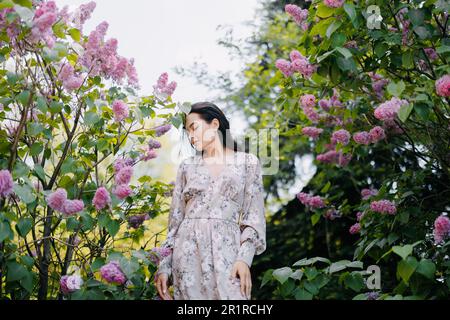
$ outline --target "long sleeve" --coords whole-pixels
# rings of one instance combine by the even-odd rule
[[[251,154],[250,155],[249,165],[250,169],[247,174],[245,187],[241,221],[240,226],[241,234],[240,239],[241,243],[236,260],[242,260],[250,267],[253,261],[254,255],[258,255],[266,250],[266,223],[264,203],[264,192],[262,176],[262,170],[260,160],[255,156]]]
[[[185,203],[182,192],[186,183],[185,166],[184,160],[178,167],[177,174],[173,191],[172,195],[172,199],[169,212],[169,219],[167,236],[165,240],[161,243],[160,247],[165,248],[170,248],[170,254],[161,259],[158,266],[157,274],[162,273],[167,273],[169,277],[172,273],[172,250],[174,245],[175,239],[176,234],[180,225],[184,218],[185,212]]]

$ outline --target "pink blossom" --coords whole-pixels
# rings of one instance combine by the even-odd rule
[[[121,100],[116,100],[113,102],[112,109],[114,114],[114,118],[116,122],[120,122],[129,116],[129,109],[127,104]]]
[[[325,218],[332,221],[336,219],[336,218],[340,218],[342,216],[341,212],[337,211],[335,208],[331,208],[327,210],[325,214]]]
[[[318,104],[323,110],[328,111],[330,109],[331,103],[329,100],[325,99],[321,99]]]
[[[311,64],[308,60],[309,59],[302,57],[304,58],[296,59],[291,63],[291,69],[294,71],[298,72],[304,76],[306,78],[310,78],[315,71],[317,70],[317,66]]]
[[[438,59],[438,56],[436,51],[432,48],[425,48],[424,50],[426,54],[430,61],[434,61],[434,60]]]
[[[302,96],[301,95],[300,102],[303,108],[310,108],[314,107],[316,103],[316,99],[314,95],[312,94],[306,94]]]
[[[380,120],[384,121],[389,120],[394,120],[400,108],[404,105],[408,105],[410,103],[406,100],[397,98],[398,97],[394,97],[389,100],[381,104],[374,112],[375,117]]]
[[[358,222],[361,221],[362,217],[363,219],[364,213],[365,212],[357,212],[356,217]]]
[[[51,193],[47,198],[47,204],[54,210],[56,210],[62,212],[64,207],[65,202],[67,199],[67,194],[66,190],[62,188],[58,188],[55,192]]]
[[[341,129],[334,132],[333,133],[331,138],[331,142],[334,143],[341,143],[342,145],[346,145],[349,143],[351,135],[350,134],[347,130],[343,129]]]
[[[302,133],[316,140],[323,131],[323,129],[314,127],[305,127],[303,128],[302,129]]]
[[[374,201],[370,203],[370,209],[375,212],[383,213],[387,213],[392,215],[396,213],[396,207],[394,203],[388,200],[381,200],[377,201]]]
[[[435,82],[436,92],[439,96],[448,97],[450,97],[450,74],[446,74],[448,75],[445,75],[440,78]]]
[[[119,185],[122,184],[126,184],[130,183],[131,178],[133,174],[133,167],[129,166],[125,166],[117,172],[115,176],[115,183]]]
[[[446,238],[450,236],[450,220],[447,216],[443,215],[441,215],[435,220],[434,224],[434,228],[433,232],[436,245],[437,244],[443,242]]]
[[[372,143],[375,143],[385,138],[385,133],[383,128],[379,126],[374,126],[369,132],[369,133],[371,140]]]
[[[299,192],[296,197],[300,200],[301,203],[307,206],[314,208],[321,208],[325,207],[325,203],[323,199],[319,196],[313,196],[309,194],[303,193],[305,192]]]
[[[112,193],[118,197],[120,199],[124,199],[132,194],[132,190],[129,186],[125,184],[120,184],[122,185],[116,185],[118,186],[114,187]]]
[[[118,261],[112,261],[107,264],[101,267],[100,269],[101,277],[107,281],[107,282],[122,285],[128,280],[122,270]]]
[[[84,204],[82,200],[71,200],[67,199],[64,203],[61,212],[66,215],[70,216],[75,214],[83,210],[84,208]]]
[[[296,5],[292,4],[289,4],[285,5],[285,12],[291,16],[298,25],[301,25],[304,20],[306,20],[308,16],[308,10],[306,9],[302,9]]]
[[[289,61],[284,59],[277,59],[275,65],[284,75],[285,77],[289,77],[293,74],[293,70]]]
[[[139,215],[134,215],[129,217],[128,220],[129,223],[131,227],[136,229],[140,227],[145,220],[147,220],[150,218],[148,214],[143,214]]]
[[[363,200],[366,200],[373,196],[376,196],[378,194],[378,190],[376,189],[370,188],[365,188],[361,190],[361,195]]]
[[[155,135],[158,137],[163,135],[169,131],[172,127],[172,126],[169,122],[168,124],[162,125],[156,128],[155,129]]]
[[[104,208],[111,203],[111,199],[110,195],[108,191],[105,187],[102,186],[97,189],[92,202],[96,209],[96,210],[100,210]]]
[[[31,33],[31,41],[34,43],[40,40],[44,40],[48,47],[52,48],[55,41],[55,37],[53,33],[52,26],[57,20],[58,15],[58,11],[56,5],[54,1],[41,1],[38,7],[35,11]]]
[[[116,159],[115,163],[113,164],[114,172],[117,174],[120,170],[126,166],[132,166],[134,162],[135,161],[131,158],[127,157],[128,158],[120,158]]]
[[[11,174],[9,170],[3,169],[4,170],[0,170],[0,195],[1,197],[5,197],[12,193],[13,191],[13,179]]]
[[[371,137],[369,133],[364,131],[360,132],[358,132],[353,135],[353,139],[356,143],[361,144],[367,145],[371,143]]]
[[[359,233],[361,229],[361,225],[359,223],[355,223],[357,224],[352,225],[349,230],[350,233],[353,234]]]
[[[342,7],[343,3],[344,5],[345,0],[325,0],[323,1],[326,6],[334,8]]]
[[[78,275],[74,274],[76,275],[65,275],[61,277],[60,282],[60,289],[63,294],[66,295],[80,289],[83,283],[83,282],[82,278]]]
[[[140,154],[140,159],[144,161],[148,161],[157,157],[157,153],[156,152],[153,148],[149,148],[148,146],[145,146],[143,151],[141,155]]]
[[[90,2],[85,4],[80,5],[80,6],[76,11],[74,15],[73,21],[74,21],[76,27],[80,30],[82,30],[82,28],[86,21],[90,19],[92,13],[96,7],[96,3],[93,1]]]
[[[152,149],[155,148],[153,149],[161,148],[161,143],[159,141],[152,139],[151,138],[148,142],[148,147]]]
[[[153,86],[155,94],[160,97],[164,100],[166,99],[173,94],[178,84],[174,81],[168,83],[168,74],[169,73],[165,72],[160,75],[160,76],[157,81],[157,84]]]
[[[315,108],[306,107],[302,109],[305,115],[311,122],[316,123],[320,120],[320,115],[313,109]]]
[[[297,50],[293,50],[291,51],[289,57],[290,55],[291,62],[292,62],[298,59],[304,59],[305,57]]]

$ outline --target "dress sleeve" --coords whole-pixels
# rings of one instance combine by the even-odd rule
[[[184,218],[185,212],[185,202],[183,196],[183,190],[186,183],[185,166],[184,160],[178,167],[177,174],[173,191],[169,214],[168,230],[166,239],[161,243],[160,248],[166,248],[170,249],[168,254],[160,260],[158,267],[157,274],[162,273],[166,273],[169,277],[172,273],[172,250],[174,245],[175,239],[176,234],[180,225]]]
[[[253,261],[254,255],[258,255],[265,251],[266,247],[266,223],[264,203],[264,190],[262,178],[262,170],[260,160],[255,156],[251,154],[249,166],[250,168],[246,177],[246,181],[244,193],[244,197],[240,227],[241,232],[240,239],[241,243],[236,260],[242,260],[250,267]]]

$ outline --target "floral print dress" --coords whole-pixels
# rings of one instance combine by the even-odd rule
[[[169,215],[169,222],[167,238],[160,246],[169,249],[170,254],[160,260],[157,273],[167,273],[174,289],[174,300],[192,300],[196,299],[215,300],[245,300],[249,298],[241,293],[239,277],[231,278],[232,267],[236,260],[243,260],[250,268],[254,257],[266,250],[266,225],[263,192],[261,161],[253,154],[237,151],[233,155],[234,162],[226,161],[225,167],[216,178],[211,174],[201,155],[194,155],[182,161],[178,168]]]

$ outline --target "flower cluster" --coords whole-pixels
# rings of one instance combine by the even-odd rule
[[[113,283],[117,284],[122,285],[126,283],[127,279],[125,275],[122,270],[118,261],[112,261],[107,264],[101,267],[100,270],[101,277],[104,279],[109,283]]]
[[[389,100],[381,104],[380,105],[380,106],[376,108],[374,112],[374,116],[378,119],[384,121],[389,120],[393,120],[395,119],[398,112],[403,105],[408,105],[409,103],[408,101],[404,99],[400,99],[396,97],[394,97]]]
[[[299,192],[296,196],[298,200],[300,200],[301,203],[309,207],[314,208],[321,208],[325,207],[325,203],[323,199],[319,196],[313,196],[309,194],[303,192]]]
[[[388,200],[380,200],[378,201],[374,201],[370,203],[370,209],[375,212],[382,213],[386,213],[392,215],[394,215],[395,214],[397,210],[394,202],[392,202]]]
[[[308,11],[307,9],[303,9],[293,4],[289,4],[285,5],[285,12],[293,18],[296,24],[300,26],[303,30],[307,30],[308,26],[309,26],[306,20],[308,16]]]
[[[107,189],[103,186],[102,186],[97,189],[93,199],[92,204],[95,206],[96,210],[101,210],[107,206],[110,206],[111,202],[111,198],[109,193]]]
[[[168,80],[169,77],[167,72],[163,72],[158,79],[157,84],[153,86],[155,95],[162,100],[166,100],[167,98],[173,94],[177,86],[177,82],[173,81],[169,83]]]
[[[132,194],[132,191],[129,185],[132,176],[134,171],[132,166],[134,161],[130,158],[125,159],[118,159],[113,166],[115,171],[115,185],[112,192],[115,195],[120,199],[124,199]]]
[[[60,289],[63,294],[66,295],[80,289],[84,282],[83,281],[80,275],[75,274],[73,275],[65,275],[61,277],[60,282]]]
[[[440,78],[435,82],[436,92],[439,96],[446,97],[450,97],[450,74],[446,74],[448,75],[445,75]]]
[[[149,219],[150,218],[148,214],[143,214],[139,215],[134,215],[129,217],[128,220],[130,226],[135,229],[139,228],[143,223],[145,221]]]
[[[71,216],[82,211],[84,208],[84,202],[81,200],[73,200],[67,199],[67,191],[63,188],[59,188],[54,192],[47,196],[47,203],[52,209],[60,212],[67,216]]]
[[[286,77],[290,77],[295,71],[299,73],[306,78],[310,78],[315,71],[317,70],[317,66],[310,63],[308,59],[302,55],[298,50],[292,50],[290,54],[290,61],[281,58],[276,60],[275,65]]]
[[[434,231],[433,229],[434,239],[436,244],[443,242],[447,237],[450,237],[450,220],[447,216],[443,215],[441,215],[435,220],[434,225]]]
[[[0,197],[6,197],[12,193],[13,191],[13,179],[11,174],[9,170],[3,169],[5,170],[0,170]]]

